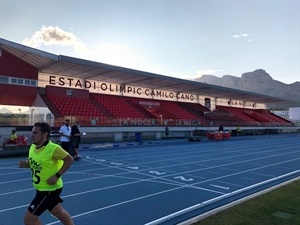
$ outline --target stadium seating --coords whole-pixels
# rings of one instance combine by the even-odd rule
[[[62,117],[67,116],[71,116],[73,120],[80,120],[84,124],[91,125],[93,119],[97,124],[106,125],[118,124],[117,120],[122,119],[145,119],[150,118],[160,120],[160,125],[163,125],[167,119],[169,126],[179,120],[184,121],[199,121],[202,126],[208,126],[221,124],[227,126],[269,126],[274,125],[279,126],[283,125],[292,126],[291,122],[273,114],[269,110],[240,108],[225,106],[216,106],[216,110],[212,111],[200,104],[184,102],[179,102],[159,100],[138,98],[134,97],[118,96],[111,95],[90,93],[89,99],[84,98],[49,96],[48,98]]]
[[[56,107],[61,114],[67,116],[83,116],[96,117],[100,115],[101,114],[100,110],[96,108],[93,104],[90,103],[88,99],[75,98],[67,97],[63,97],[51,96],[49,98]]]
[[[226,126],[230,126],[235,125],[241,123],[241,120],[232,113],[220,111],[221,110],[217,110],[210,112],[206,112],[204,115],[207,120],[212,122],[215,125],[221,124]]]
[[[119,96],[108,95],[98,94],[92,94],[93,98],[101,105],[111,113],[114,117],[121,118],[147,118],[151,117],[151,115],[143,113],[134,105],[129,101],[129,97]]]
[[[203,106],[199,104],[191,103],[183,103],[170,101],[158,100],[154,100],[134,98],[130,98],[130,99],[134,104],[143,106],[143,107],[157,118],[163,118],[163,120],[177,120],[175,119],[184,120],[196,120],[200,121],[201,124],[207,124],[208,122],[203,117],[203,111],[201,110],[209,111],[208,109]],[[196,110],[191,110],[193,108]]]
[[[248,125],[257,125],[260,123],[257,120],[250,116],[246,113],[245,113],[243,108],[239,108],[223,106],[217,106],[216,109],[221,111],[228,112],[233,114],[241,120],[243,124]]]
[[[245,123],[249,125],[260,126],[279,126],[283,125],[288,126],[292,126],[293,124],[289,121],[273,114],[268,110],[262,109],[251,109],[241,108],[222,106],[217,106],[217,109],[226,112],[232,113],[242,121],[241,124]]]

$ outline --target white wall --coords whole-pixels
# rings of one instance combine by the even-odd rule
[[[297,107],[293,108],[289,108],[289,119],[291,120],[300,121],[300,107]]]

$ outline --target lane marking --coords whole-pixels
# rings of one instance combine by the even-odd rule
[[[245,177],[241,177],[241,179],[242,179],[253,181],[257,179]]]
[[[71,217],[71,218],[75,218],[83,216],[90,214],[107,209],[121,205],[136,201],[147,198],[158,195],[172,191],[174,191],[182,188],[184,187],[178,187],[170,189],[163,191],[162,191],[147,195],[128,200],[114,204],[110,205],[100,208],[92,210],[82,213],[72,216]],[[56,221],[54,222],[48,223],[45,225],[50,225],[60,223],[60,221]]]
[[[137,166],[128,166],[127,168],[137,170],[140,168]]]
[[[291,170],[295,168],[293,168],[281,166],[275,166],[280,169],[284,169]]]
[[[149,171],[149,173],[157,175],[162,175],[167,174],[165,172],[151,171]]]
[[[220,174],[218,172],[210,171],[206,171],[209,173],[216,174]]]
[[[232,183],[221,181],[216,181],[219,183],[229,185],[240,187],[244,187],[244,185],[240,185],[238,184]]]
[[[222,189],[227,190],[229,190],[229,187],[226,187],[217,185],[209,184],[210,186]]]
[[[255,172],[250,172],[250,174],[258,175],[262,176],[271,177],[276,177],[274,175],[266,174]]]
[[[101,159],[96,159],[97,162],[105,162],[107,160]]]
[[[230,168],[220,167],[220,169],[232,171],[237,172],[241,170],[239,170]]]
[[[188,179],[183,176],[176,176],[178,177],[174,177],[174,179],[179,179],[183,181],[189,181],[190,182],[194,180],[193,178],[188,178]]]
[[[114,165],[118,166],[123,165],[123,163],[113,162],[109,164]]]

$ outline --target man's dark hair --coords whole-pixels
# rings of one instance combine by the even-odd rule
[[[36,127],[40,127],[40,130],[42,134],[47,133],[48,133],[47,137],[48,139],[51,131],[51,129],[48,123],[42,122],[38,122],[33,125]]]

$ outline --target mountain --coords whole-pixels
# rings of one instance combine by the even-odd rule
[[[226,87],[234,89],[242,90],[274,97],[285,99],[291,101],[299,102],[300,98],[300,82],[296,82],[292,84],[286,84],[279,81],[273,79],[264,69],[259,69],[252,72],[247,72],[242,74],[241,78],[230,75],[225,75],[220,78],[213,75],[203,75],[200,77],[195,79],[195,81],[206,83],[214,85]]]

